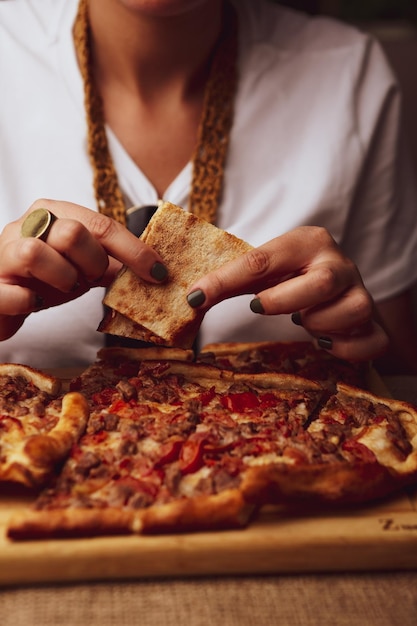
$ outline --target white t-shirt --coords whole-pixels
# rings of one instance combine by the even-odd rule
[[[366,285],[377,301],[391,297],[417,280],[417,230],[415,226],[416,194],[408,163],[403,159],[398,132],[400,105],[399,90],[378,44],[371,37],[351,27],[326,18],[315,18],[258,0],[240,0],[236,2],[240,22],[240,79],[222,202],[218,212],[218,225],[257,246],[301,224],[326,226],[349,257],[358,264]],[[81,80],[76,61],[71,33],[78,0],[1,0],[0,11],[0,227],[21,215],[36,198],[46,197],[70,201],[95,208],[91,172],[86,149],[86,127]],[[23,362],[41,367],[90,363],[103,343],[103,336],[95,330],[102,317],[103,289],[97,288],[72,303],[30,315],[16,335],[0,344],[0,360]],[[200,342],[305,338],[304,330],[291,324],[289,316],[259,316],[248,309],[252,294],[224,301],[206,315],[201,332]],[[123,192],[132,204],[152,204],[158,200],[156,191],[109,130],[110,146]],[[163,198],[186,208],[191,178],[190,163],[169,186]]]

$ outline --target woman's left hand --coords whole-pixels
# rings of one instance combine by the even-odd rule
[[[294,323],[302,325],[315,340],[319,346],[344,359],[361,360],[372,359],[384,353],[388,346],[388,336],[375,319],[375,309],[372,298],[365,288],[359,272],[354,263],[344,255],[328,231],[321,227],[298,227],[250,251],[203,277],[192,286],[188,299],[191,306],[207,309],[224,299],[247,293],[255,293],[256,297],[251,301],[251,309],[256,313],[267,315],[292,314]]]

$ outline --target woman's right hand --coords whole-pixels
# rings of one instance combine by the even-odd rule
[[[165,279],[167,272],[160,255],[127,230],[123,225],[106,216],[84,207],[72,203],[42,199],[37,201],[17,220],[6,225],[0,235],[0,340],[5,340],[16,332],[30,313],[75,299],[93,287],[108,287],[122,266],[126,264],[140,277],[150,282],[158,282]],[[32,237],[21,237],[21,227],[28,214],[39,208],[46,208],[56,217],[47,235],[46,241]]]

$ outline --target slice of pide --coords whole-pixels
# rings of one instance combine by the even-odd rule
[[[138,348],[116,347],[109,347],[103,348],[98,351],[96,360],[78,376],[70,382],[70,390],[80,392],[89,399],[97,392],[119,385],[119,389],[130,377],[136,376],[143,361],[157,362],[162,368],[166,362],[177,361],[192,361],[194,357],[194,351],[173,347],[151,346]]]
[[[406,486],[417,482],[417,411],[415,407],[405,402],[377,396],[367,391],[339,383],[335,394],[331,396],[307,427],[311,463],[300,463],[280,467],[276,465],[258,467],[245,475],[244,489],[247,501],[265,501],[298,506],[308,504],[319,505],[323,503],[341,505],[367,502],[390,495]]]
[[[11,363],[0,363],[0,374],[3,393],[1,398],[3,402],[11,395],[13,395],[13,382],[20,378],[33,387],[35,393],[35,387],[41,393],[45,393],[51,396],[57,396],[61,389],[61,381],[56,377],[26,365]],[[15,390],[17,396],[21,395],[18,390]]]
[[[293,374],[317,381],[330,388],[334,389],[337,382],[341,381],[362,388],[367,388],[370,368],[369,363],[348,361],[339,359],[323,350],[316,349],[311,341],[285,341],[279,342],[266,341],[262,342],[229,342],[206,344],[197,356],[198,361],[213,365],[224,369],[252,373],[267,371]]]
[[[161,345],[188,348],[192,346],[205,313],[189,306],[186,299],[190,287],[199,277],[250,250],[252,246],[231,234],[201,219],[177,206],[165,202],[157,210],[141,236],[142,240],[154,248],[161,256],[169,271],[168,279],[162,284],[153,284],[143,281],[128,268],[124,267],[108,290],[103,302],[109,309],[99,326],[100,331],[121,336],[126,336]]]
[[[370,392],[355,388],[338,382],[336,394],[331,397],[322,409],[318,418],[309,427],[309,431],[317,441],[326,441],[330,445],[337,445],[344,457],[379,463],[386,468],[395,477],[414,480],[417,470],[417,409],[410,404],[393,399],[380,397]]]
[[[85,428],[88,415],[88,405],[84,397],[77,393],[70,393],[60,396],[61,383],[58,379],[43,372],[24,365],[0,363],[0,483],[19,483],[29,488],[37,488],[45,484],[51,476],[59,463],[63,461]]]
[[[242,488],[246,469],[256,460],[263,463],[295,463],[299,456],[297,449],[305,437],[304,426],[324,393],[319,384],[292,376],[234,374],[200,364],[176,361],[143,361],[135,375],[94,392],[90,399],[91,413],[86,431],[72,451],[55,484],[41,494],[34,510],[23,512],[9,523],[8,535],[15,540],[59,536],[84,536],[104,534],[174,532],[244,526],[258,506],[256,502],[248,501]]]

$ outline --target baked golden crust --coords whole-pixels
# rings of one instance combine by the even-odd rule
[[[30,488],[41,486],[50,478],[58,463],[62,462],[69,453],[73,444],[77,442],[86,424],[89,413],[87,401],[83,396],[77,393],[70,393],[59,396],[61,385],[60,380],[39,370],[23,365],[21,364],[0,364],[0,400],[1,404],[0,431],[0,482],[13,482],[22,484]]]
[[[140,238],[155,249],[161,256],[169,270],[168,279],[162,284],[151,284],[140,279],[129,269],[124,267],[108,290],[104,299],[104,304],[117,313],[108,313],[99,326],[100,331],[127,336],[161,345],[191,348],[205,313],[188,305],[186,297],[192,284],[200,277],[252,249],[249,244],[176,206],[165,202],[155,213]]]
[[[105,509],[62,508],[51,511],[27,511],[16,514],[9,522],[7,532],[8,538],[20,540],[77,537],[85,537],[103,535],[116,535],[131,534],[134,523],[134,512],[130,510],[125,510],[109,508]]]
[[[240,491],[235,489],[209,496],[201,495],[191,499],[183,499],[139,510],[116,508],[89,509],[85,508],[65,508],[48,511],[31,511],[17,514],[9,521],[7,533],[9,538],[17,540],[107,535],[177,533],[238,528],[246,526],[256,507],[252,503],[245,502]]]
[[[393,491],[398,490],[399,482],[386,467],[374,463],[352,462],[353,463],[334,464],[292,465],[288,464],[272,465],[250,468],[245,474],[242,487],[245,496],[245,500],[260,506],[268,504],[279,504],[287,507],[318,506],[325,504],[343,506],[362,503],[390,495]]]
[[[0,481],[20,483],[30,488],[40,487],[46,484],[53,474],[58,464],[64,461],[70,451],[73,444],[77,442],[86,424],[89,412],[87,400],[80,393],[68,393],[62,399],[62,409],[54,411],[58,422],[50,431],[39,434],[22,435],[13,445],[13,450],[5,451],[0,467]]]
[[[217,342],[206,344],[202,347],[199,354],[212,353],[219,356],[231,354],[239,354],[243,352],[255,350],[275,350],[278,348],[284,351],[291,351],[295,350],[305,356],[311,350],[316,351],[311,341],[282,341],[278,342],[274,341],[256,341],[254,342]]]
[[[97,352],[97,358],[103,362],[113,361],[117,359],[121,360],[125,359],[138,362],[143,361],[165,360],[172,361],[193,361],[195,353],[191,350],[186,350],[181,348],[157,346],[151,346],[134,348],[130,348],[114,346],[102,348]]]
[[[3,377],[7,376],[13,378],[20,377],[24,378],[27,382],[31,383],[40,390],[52,396],[57,396],[61,389],[61,381],[56,377],[48,374],[44,372],[23,364],[7,363],[0,363],[0,377]]]
[[[65,458],[74,443],[78,441],[85,428],[89,414],[89,408],[86,398],[82,395],[76,392],[69,392],[62,397],[62,406],[57,424],[48,433],[33,435],[25,441],[23,451],[28,458],[28,462],[31,466],[48,471],[57,463]]]

